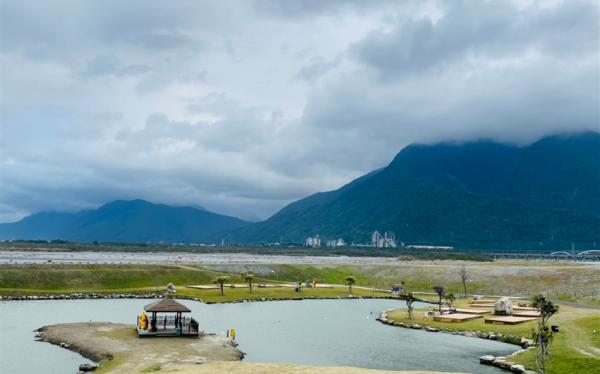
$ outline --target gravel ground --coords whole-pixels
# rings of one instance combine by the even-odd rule
[[[214,362],[203,365],[199,365],[184,367],[173,370],[160,370],[159,373],[172,372],[183,374],[206,374],[204,373],[219,374],[233,373],[240,374],[311,374],[315,373],[324,374],[420,374],[434,374],[432,373],[442,374],[442,372],[416,371],[386,371],[346,367],[335,367],[309,366],[285,364],[272,364],[254,363],[232,362]]]
[[[198,338],[138,338],[133,325],[106,323],[67,323],[42,327],[38,330],[40,339],[63,347],[79,353],[83,356],[97,362],[110,358],[114,358],[114,362],[105,362],[110,368],[110,374],[125,373],[136,373],[146,369],[158,366],[165,368],[175,368],[179,366],[215,361],[240,361],[244,354],[234,346],[231,341],[219,336],[206,334]]]

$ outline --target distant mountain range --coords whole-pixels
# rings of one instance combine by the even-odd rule
[[[374,230],[394,232],[399,242],[415,244],[449,245],[462,248],[551,249],[570,248],[572,241],[580,248],[600,248],[600,133],[591,132],[576,135],[548,137],[528,146],[519,147],[484,141],[456,144],[412,145],[403,149],[387,167],[369,173],[334,191],[318,193],[289,204],[264,222],[252,223],[200,209],[153,204],[142,200],[111,202],[97,209],[73,213],[37,213],[15,223],[0,224],[0,239],[60,239],[76,241],[136,242],[219,242],[222,237],[236,243],[264,243],[281,242],[302,243],[306,237],[318,234],[324,239],[342,238],[349,242],[367,242]]]
[[[37,239],[48,240],[57,239],[87,242],[95,241],[106,242],[209,242],[218,237],[215,233],[238,228],[250,223],[233,217],[217,214],[202,209],[187,207],[175,207],[138,200],[127,201],[117,200],[106,204],[94,210],[87,210],[76,213],[66,213],[44,212],[31,215],[15,223],[0,224],[0,239],[24,239],[33,240]]]
[[[365,175],[334,191],[315,194],[290,204],[265,221],[234,230],[230,235],[233,240],[239,242],[301,242],[305,237],[318,234],[323,238],[342,238],[350,242],[367,242],[374,230],[395,232],[398,240],[407,243],[450,245],[466,248],[570,248],[571,242],[584,247],[600,246],[600,134],[593,132],[576,135],[548,137],[526,147],[518,147],[483,141],[460,144],[413,145],[403,149],[388,166]]]

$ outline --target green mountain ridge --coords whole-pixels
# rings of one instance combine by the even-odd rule
[[[589,133],[548,137],[523,148],[486,141],[457,144],[411,145],[402,150],[387,167],[365,175],[337,190],[315,194],[290,204],[265,221],[231,231],[229,235],[233,241],[243,243],[274,242],[279,241],[301,243],[305,237],[317,234],[326,239],[340,237],[350,242],[367,242],[374,230],[395,232],[397,239],[406,243],[449,245],[465,248],[557,249],[570,247],[571,242],[590,247],[600,244],[600,133]]]

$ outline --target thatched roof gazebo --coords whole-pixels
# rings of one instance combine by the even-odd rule
[[[190,317],[183,317],[182,313],[192,313],[189,308],[173,299],[169,298],[163,298],[144,306],[144,310],[138,318],[137,325],[138,336],[142,337],[151,336],[198,336],[199,332],[199,326],[197,321]],[[169,315],[169,313],[174,313],[174,315]],[[147,317],[150,313],[150,318]]]

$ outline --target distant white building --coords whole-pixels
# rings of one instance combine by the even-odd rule
[[[374,231],[372,234],[371,246],[378,248],[396,248],[397,246],[395,235],[393,232],[386,232],[382,236],[378,231]]]
[[[317,248],[321,246],[321,240],[318,234],[316,236],[312,237],[307,237],[305,241],[305,245],[306,247],[310,247]]]

